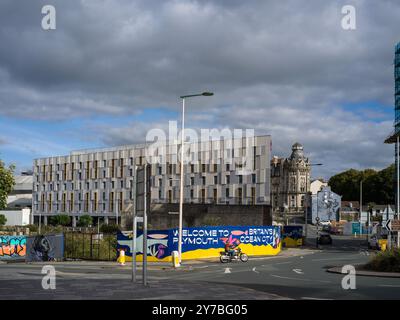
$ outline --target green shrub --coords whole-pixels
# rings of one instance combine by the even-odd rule
[[[62,226],[66,226],[70,225],[71,221],[71,217],[65,214],[61,214],[59,215],[58,215],[50,217],[49,222],[51,225],[56,226],[60,225]]]
[[[398,249],[391,249],[393,250],[389,250],[382,252],[379,253],[370,260],[365,266],[366,269],[375,271],[388,272],[400,272],[400,250]]]
[[[93,223],[93,218],[89,215],[83,215],[79,217],[78,226],[81,227],[88,227],[92,225]]]
[[[6,224],[7,220],[8,219],[4,216],[6,215],[0,214],[0,226],[4,226]]]
[[[102,224],[100,227],[100,232],[105,233],[117,233],[115,232],[119,231],[119,226],[115,224],[111,224],[107,225],[108,224]]]
[[[30,224],[25,226],[25,227],[30,229],[28,230],[31,232],[37,232],[38,230],[38,226],[34,224]]]

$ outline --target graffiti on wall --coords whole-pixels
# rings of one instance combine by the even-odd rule
[[[19,259],[25,259],[26,253],[26,237],[24,236],[0,236],[0,260]]]
[[[276,254],[280,251],[281,237],[279,227],[267,226],[241,227],[221,226],[219,227],[208,227],[184,228],[182,234],[182,258],[187,259],[218,256],[220,250],[224,248],[226,241],[241,247],[243,251],[250,255],[263,255]],[[168,230],[153,230],[148,232],[147,249],[147,255],[152,261],[170,260],[172,251],[178,251],[178,240],[179,234],[178,229],[172,229]],[[118,250],[123,249],[127,258],[132,257],[132,232],[122,232],[118,234]],[[137,242],[136,251],[138,255],[143,255],[143,236],[141,232],[137,235]]]
[[[26,260],[30,262],[31,261],[53,261],[57,259],[63,258],[64,252],[64,244],[63,233],[58,235],[40,235],[33,237],[28,237],[27,244],[27,255]]]
[[[152,230],[148,231],[147,244],[147,255],[151,257],[155,257],[157,259],[162,259],[171,254],[169,248],[169,230]],[[132,257],[132,232],[122,232],[118,234],[118,249],[125,249],[125,255]],[[142,231],[138,231],[136,242],[136,254],[143,254],[143,235]]]
[[[282,239],[283,244],[287,247],[294,247],[299,246],[303,244],[302,237],[303,239],[303,227],[301,226],[283,226]]]

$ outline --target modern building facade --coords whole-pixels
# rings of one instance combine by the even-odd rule
[[[400,82],[400,42],[395,46],[394,65],[394,90],[395,110],[394,129],[390,135],[385,139],[385,143],[391,144],[395,144],[395,159],[396,175],[392,180],[397,181],[399,163],[400,143]],[[396,198],[395,205],[396,203],[396,208],[400,208],[399,198],[400,200],[399,189],[396,192]]]
[[[47,217],[59,214],[71,215],[74,226],[80,216],[86,214],[99,218],[107,223],[111,220],[115,221],[132,203],[134,198],[133,190],[135,167],[149,163],[151,172],[150,182],[151,203],[178,203],[180,188],[179,145],[170,144],[164,147],[154,148],[149,153],[149,146],[141,145],[134,145],[109,148],[72,151],[70,155],[36,159],[33,165],[33,213],[36,223],[41,216],[43,222],[47,224]],[[222,204],[227,205],[241,204],[270,205],[270,150],[271,140],[270,136],[258,136],[250,139],[245,138],[194,143],[186,146],[188,161],[184,167],[184,203]]]
[[[306,206],[306,196],[310,189],[310,176],[311,168],[309,159],[304,154],[304,147],[299,143],[295,143],[292,147],[292,152],[289,158],[279,158],[274,156],[271,161],[271,195],[273,212],[304,213]]]
[[[400,42],[396,45],[395,50],[394,68],[395,88],[395,125],[394,123],[395,129],[395,133],[399,133],[400,131]]]

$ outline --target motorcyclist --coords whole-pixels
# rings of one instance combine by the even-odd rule
[[[227,255],[232,256],[233,256],[236,250],[237,245],[236,247],[235,243],[230,243],[228,239],[225,244],[225,251]]]

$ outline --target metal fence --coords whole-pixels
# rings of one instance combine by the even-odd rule
[[[112,233],[108,234],[104,233],[71,232],[70,232],[64,232],[65,240],[65,259],[72,259],[94,260],[105,261],[115,261],[117,258],[117,233]]]

